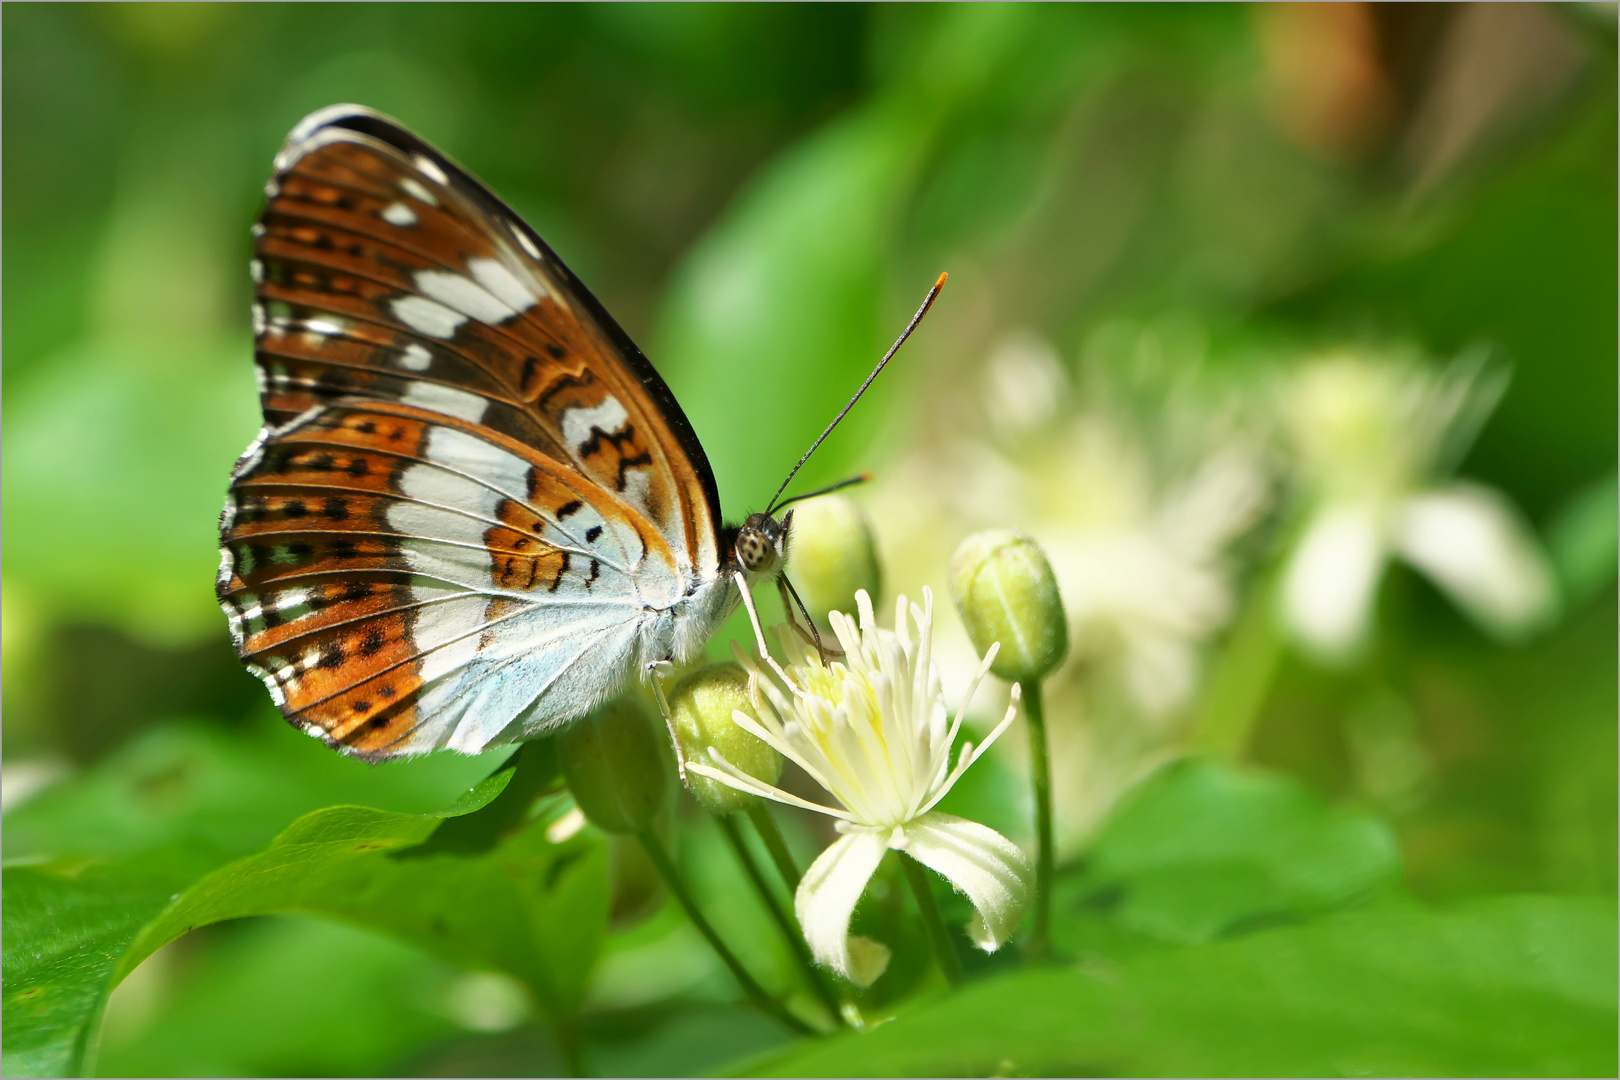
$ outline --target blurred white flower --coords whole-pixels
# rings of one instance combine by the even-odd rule
[[[933,809],[974,761],[998,738],[1016,716],[1017,692],[1002,721],[977,748],[965,743],[952,768],[949,750],[962,722],[962,709],[950,720],[932,654],[933,603],[931,590],[924,590],[923,608],[897,599],[894,632],[878,629],[868,593],[856,593],[860,626],[839,611],[829,617],[846,659],[826,665],[792,633],[779,633],[787,668],[765,656],[768,672],[734,646],[734,655],[752,674],[759,721],[738,710],[733,720],[795,762],[837,799],[837,808],[810,803],[744,773],[711,748],[712,764],[690,762],[687,769],[747,792],[835,817],[842,837],[821,854],[805,874],[795,898],[798,917],[815,958],[859,985],[869,985],[888,966],[887,946],[848,934],[852,912],[887,850],[898,849],[942,875],[970,899],[978,913],[969,933],[980,948],[993,952],[1016,927],[1031,888],[1031,867],[1023,851],[991,828]],[[996,654],[993,646],[967,688],[969,699]],[[908,628],[908,611],[919,632],[914,642]]]
[[[461,1026],[474,1031],[491,1033],[508,1031],[526,1020],[532,1011],[527,993],[522,984],[509,975],[493,972],[475,971],[465,973],[452,980],[446,988],[444,1001],[445,1011]]]
[[[15,809],[69,775],[70,769],[64,762],[49,758],[8,760],[0,768],[0,813]]]
[[[991,350],[984,372],[985,408],[992,427],[1002,439],[1012,441],[1043,428],[1068,408],[1068,380],[1056,349],[1044,337],[1027,330],[1009,333]]]
[[[1237,442],[1216,446],[1180,480],[1165,482],[1156,478],[1147,451],[1109,418],[1087,413],[1077,419],[1059,456],[1061,471],[1047,482],[1054,497],[1030,527],[1049,554],[1069,615],[1074,653],[1080,657],[1117,663],[1132,700],[1149,716],[1163,715],[1186,702],[1196,687],[1201,644],[1230,619],[1235,602],[1226,548],[1255,522],[1265,504],[1268,484],[1258,456]]]
[[[1048,554],[1069,622],[1069,659],[1046,683],[1059,852],[1076,851],[1135,782],[1182,750],[1207,642],[1230,622],[1237,605],[1233,544],[1259,521],[1272,492],[1268,463],[1245,400],[1220,393],[1201,373],[1203,333],[1191,318],[1144,324],[1120,320],[1094,331],[1085,351],[1085,383],[1072,389],[1052,347],[1017,334],[990,351],[983,379],[961,380],[971,394],[943,398],[931,431],[900,463],[883,471],[867,496],[891,581],[913,591],[929,580],[941,588],[950,553],[966,534],[989,528],[1015,528],[1036,540]],[[972,668],[973,646],[954,619],[942,624],[936,645],[948,684]],[[1016,727],[1001,746],[1012,772],[1023,774],[1024,741]],[[1030,398],[1048,396],[1062,406],[1046,419]],[[1042,373],[1012,393],[1022,371]],[[1014,415],[1034,418],[1022,426],[1007,423]]]
[[[1297,640],[1317,657],[1334,662],[1353,654],[1366,638],[1377,584],[1387,558],[1397,554],[1434,581],[1482,628],[1503,639],[1514,639],[1544,623],[1557,608],[1553,579],[1545,554],[1511,505],[1499,493],[1475,484],[1446,480],[1505,389],[1505,378],[1474,360],[1460,360],[1439,371],[1426,370],[1405,359],[1378,359],[1343,352],[1319,359],[1300,369],[1284,387],[1283,414],[1313,506],[1283,576],[1282,617]]]

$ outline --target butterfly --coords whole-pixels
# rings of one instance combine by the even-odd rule
[[[253,228],[253,331],[264,427],[236,464],[220,524],[221,563],[215,586],[239,655],[292,724],[346,754],[377,760],[448,748],[467,753],[536,736],[588,713],[620,692],[632,674],[693,659],[740,600],[763,643],[749,588],[774,574],[781,589],[792,511],[776,519],[788,483],[916,326],[944,282],[942,274],[908,328],[790,474],[767,510],[732,528],[723,523],[715,477],[694,430],[657,370],[540,237],[480,181],[400,124],[364,106],[338,104],[298,122],[275,159],[264,210]]]

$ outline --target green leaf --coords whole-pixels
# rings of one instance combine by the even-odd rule
[[[1568,606],[1575,607],[1589,601],[1615,578],[1616,570],[1616,546],[1620,539],[1616,518],[1620,510],[1616,476],[1612,472],[1608,477],[1580,489],[1558,512],[1548,531],[1549,548]]]
[[[331,920],[297,916],[281,916],[245,922],[211,937],[204,948],[160,955],[119,988],[110,999],[96,1069],[103,1076],[369,1076],[404,1074],[414,1056],[467,1033],[456,1006],[458,991],[479,979],[391,937]],[[355,1023],[355,1006],[363,1007],[365,1023]]]
[[[548,843],[543,828],[528,827],[499,796],[517,771],[529,801],[556,773],[549,754],[541,750],[494,774],[441,813],[418,815],[346,805],[304,814],[264,850],[218,868],[219,843],[192,835],[108,864],[68,858],[8,869],[6,876],[6,1074],[53,1075],[80,1070],[107,993],[148,955],[193,928],[228,919],[290,910],[335,916],[387,932],[458,964],[509,972],[527,985],[542,1008],[557,1016],[575,1011],[604,935],[607,903],[602,843],[590,830],[561,845]],[[472,821],[487,804],[489,820],[453,830],[448,843],[430,842],[446,819]]]
[[[1240,770],[1205,759],[1188,759],[1162,770],[1118,813],[1089,852],[1081,869],[1061,882],[1056,940],[1078,948],[1074,920],[1062,916],[1083,909],[1106,908],[1123,928],[1173,943],[1204,941],[1257,921],[1296,918],[1360,901],[1395,887],[1401,867],[1393,832],[1379,819],[1357,810],[1329,808],[1305,786],[1287,777]]]
[[[335,807],[305,815],[278,836],[266,851],[234,862],[201,879],[144,928],[117,965],[114,984],[160,946],[196,927],[234,918],[284,911],[301,911],[350,919],[395,934],[456,963],[508,972],[524,982],[553,1016],[576,1009],[605,931],[606,896],[603,847],[595,833],[582,833],[560,845],[547,841],[542,828],[524,828],[482,857],[408,850],[426,842],[444,818],[468,814],[495,799],[515,771],[510,767],[492,776],[442,815],[408,815],[357,807]]]
[[[109,992],[108,975],[141,924],[161,910],[183,883],[213,865],[208,855],[182,845],[134,863],[107,867],[68,862],[7,869],[0,881],[0,901],[4,910],[4,1073],[8,1076],[56,1076],[76,1073],[86,1030]]]
[[[216,848],[192,838],[116,863],[99,865],[76,859],[60,859],[35,866],[8,868],[2,881],[5,912],[5,1071],[7,1075],[56,1075],[78,1072],[107,994],[139,961],[172,938],[211,919],[194,921],[140,951],[140,941],[152,941],[152,927],[164,925],[162,918],[140,930],[172,901],[184,903],[181,887],[216,864]],[[414,816],[348,807],[306,815],[288,831],[328,814],[369,816],[375,830],[386,833],[380,819],[396,819],[398,833],[414,826],[424,840],[437,822],[438,815]],[[485,780],[450,812],[466,813],[497,795],[512,773],[508,768]]]
[[[81,858],[103,864],[180,843],[213,853],[212,867],[262,846],[296,816],[328,805],[352,803],[411,813],[434,811],[489,774],[496,760],[445,754],[374,766],[329,752],[267,711],[238,733],[199,723],[172,723],[150,730],[90,771],[63,781],[5,814],[4,837],[7,864]]]
[[[927,128],[896,109],[872,109],[839,121],[777,161],[700,245],[675,278],[657,334],[659,359],[702,441],[728,504],[760,509],[799,456],[849,396],[903,322],[890,327],[883,319],[885,241],[904,179]],[[827,476],[848,466],[849,448],[877,429],[883,406],[870,400],[845,423],[851,428],[821,452],[803,480]],[[918,301],[932,278],[915,282]]]
[[[731,1003],[681,1002],[674,1007],[653,1011],[646,1029],[639,1031],[625,1023],[626,1016],[594,1018],[595,1037],[589,1058],[594,1076],[708,1076],[743,1054],[763,1053],[780,1048],[789,1038],[780,1024],[751,1008]]]
[[[1262,932],[1240,940],[1157,951],[1121,964],[1098,963],[1079,970],[1031,970],[979,983],[957,994],[927,1003],[865,1033],[834,1037],[740,1067],[737,1075],[1503,1075],[1612,1075],[1616,1069],[1616,909],[1612,900],[1525,897],[1487,900],[1447,914],[1385,909],[1334,916],[1312,926]]]
[[[337,798],[363,798],[402,810],[438,805],[490,765],[448,756],[375,768],[328,753],[280,723],[266,722],[239,736],[201,725],[170,725],[150,732],[91,772],[62,783],[5,815],[6,866],[0,880],[4,920],[5,987],[4,1068],[6,1075],[56,1075],[75,1070],[84,1038],[110,987],[109,976],[135,933],[192,883],[220,865],[268,841],[289,818]]]
[[[963,102],[993,86],[1018,98],[1029,72],[1025,62],[1033,46],[1051,45],[1050,22],[1018,5],[967,5],[924,14],[893,66],[886,90],[794,145],[768,166],[702,240],[675,275],[654,334],[656,358],[704,444],[724,500],[737,517],[740,506],[761,510],[788,470],[848,398],[899,332],[943,265],[907,265],[901,278],[891,275],[898,228],[933,145]],[[847,475],[877,432],[894,430],[901,405],[915,397],[900,390],[924,372],[930,323],[904,353],[797,478],[800,490]]]

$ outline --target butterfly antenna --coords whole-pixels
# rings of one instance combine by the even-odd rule
[[[777,501],[800,469],[849,412],[894,355],[920,323],[939,294],[947,279],[947,273],[942,272],[903,332],[885,354],[848,402],[797,462],[775,494],[765,514],[770,515],[781,505]]]
[[[796,495],[782,500],[774,505],[773,509],[780,509],[794,503],[832,493],[859,484],[869,482],[873,475],[869,472],[864,472],[858,475],[812,491]]]

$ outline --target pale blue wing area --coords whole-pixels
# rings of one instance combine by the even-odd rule
[[[642,658],[643,646],[656,636],[657,618],[626,618],[622,608],[609,605],[540,606],[513,617],[484,648],[473,651],[460,666],[433,681],[421,694],[418,708],[427,719],[412,738],[412,749],[444,746],[466,753],[477,753],[491,745],[536,735],[586,713],[618,693]]]

